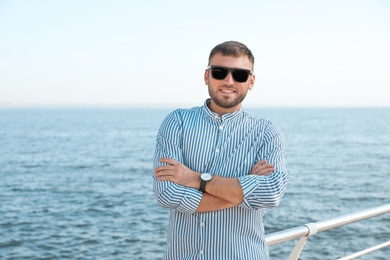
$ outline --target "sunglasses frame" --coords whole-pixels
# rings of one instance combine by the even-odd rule
[[[219,80],[223,80],[227,77],[229,73],[231,74],[235,82],[242,83],[246,82],[248,80],[249,76],[253,74],[252,70],[237,68],[231,68],[222,66],[214,65],[210,65],[206,68],[209,70],[211,70],[214,68],[218,68],[225,69],[228,71],[225,77],[221,79],[214,78],[212,70],[211,72],[211,75],[214,79]],[[237,81],[234,75],[234,71],[244,71],[248,73],[247,79],[244,81]]]

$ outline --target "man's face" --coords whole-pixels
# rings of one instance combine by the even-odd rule
[[[255,77],[254,75],[249,75],[247,81],[241,83],[234,80],[231,72],[223,79],[217,79],[213,78],[210,69],[206,69],[204,76],[205,84],[208,85],[209,94],[211,98],[210,110],[220,115],[237,111],[241,108],[241,104],[246,96],[247,92],[253,88]],[[210,66],[219,66],[229,68],[252,70],[253,65],[246,55],[237,57],[231,56],[224,56],[218,52],[210,59]]]

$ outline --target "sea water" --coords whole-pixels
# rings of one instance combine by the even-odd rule
[[[16,109],[0,109],[0,259],[161,259],[165,246],[168,217],[168,210],[158,207],[152,191],[152,164],[155,139],[161,120],[174,109],[131,109],[101,109],[20,108]],[[289,186],[280,206],[268,212],[264,218],[266,234],[390,203],[390,108],[284,108],[276,109],[252,108],[246,111],[274,122],[283,130],[286,142],[286,156],[290,177]],[[335,259],[386,241],[390,240],[390,215],[385,215],[320,233],[310,238],[299,259]],[[286,259],[297,240],[270,246],[271,259]],[[363,259],[389,259],[390,247],[368,255]]]

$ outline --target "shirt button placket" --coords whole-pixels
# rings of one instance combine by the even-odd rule
[[[219,126],[219,132],[217,146],[215,150],[216,155],[217,154],[220,152],[220,148],[219,148],[221,144],[221,141],[223,137],[223,132],[222,134],[223,127],[224,129],[222,122]]]
[[[204,255],[205,239],[205,221],[204,217],[201,217],[200,222],[199,221],[200,227],[201,241],[199,251],[199,257],[200,259],[204,259]]]

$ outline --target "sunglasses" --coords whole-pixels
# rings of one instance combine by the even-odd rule
[[[229,73],[230,72],[231,73],[233,78],[235,82],[241,83],[246,82],[248,79],[249,75],[253,75],[251,70],[241,69],[229,68],[221,66],[214,66],[210,65],[206,68],[211,70],[211,74],[214,79],[221,80],[225,79]]]

